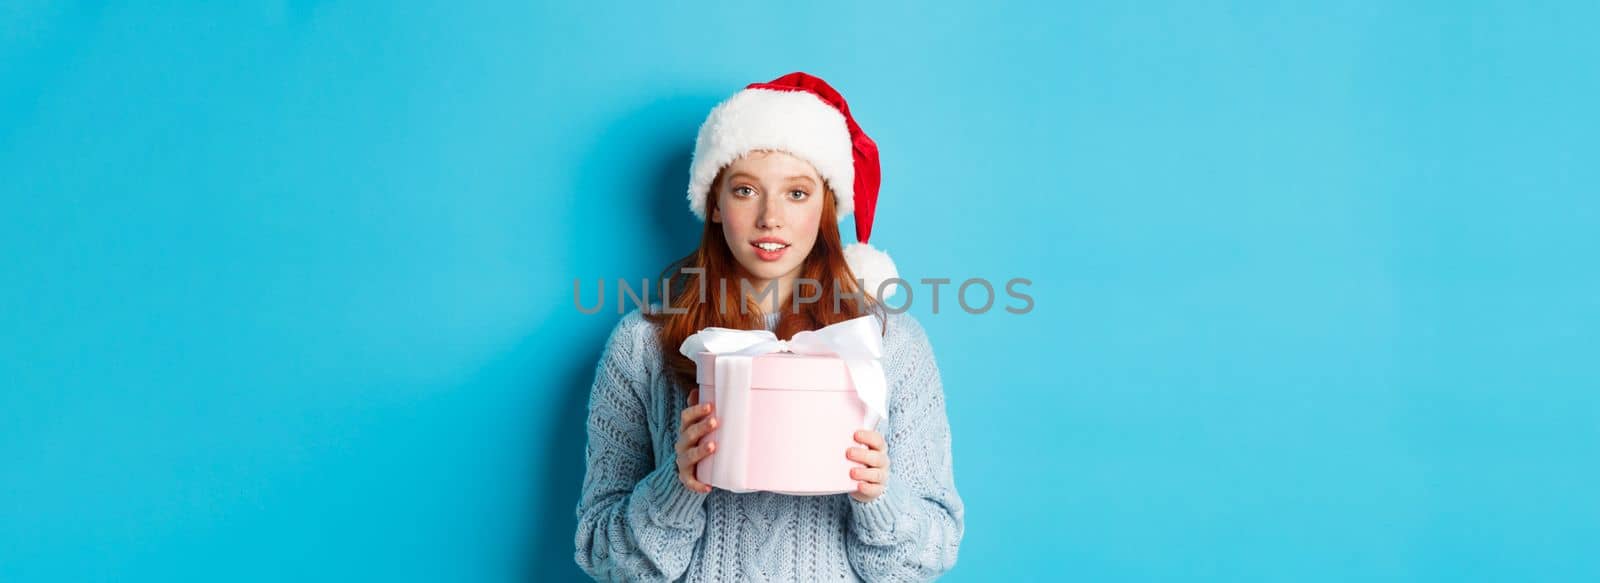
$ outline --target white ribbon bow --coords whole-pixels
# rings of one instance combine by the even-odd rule
[[[736,410],[724,407],[726,398],[741,402],[750,388],[751,359],[756,356],[778,352],[820,356],[836,356],[841,358],[866,409],[863,426],[871,428],[887,417],[887,380],[882,364],[882,340],[876,316],[870,314],[826,326],[818,330],[798,332],[790,341],[779,340],[770,330],[743,330],[718,327],[708,327],[688,337],[680,347],[680,353],[698,362],[698,353],[705,352],[717,353],[715,377],[718,407],[723,410]]]

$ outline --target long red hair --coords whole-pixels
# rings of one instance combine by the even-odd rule
[[[663,310],[643,316],[655,324],[667,371],[680,389],[694,386],[696,364],[677,349],[688,336],[710,326],[750,330],[766,329],[761,305],[741,292],[740,279],[750,277],[734,256],[719,224],[706,219],[698,247],[688,255],[668,264],[657,281],[670,281],[666,287],[672,309],[683,313],[670,314]],[[835,194],[824,184],[820,226],[815,246],[801,264],[799,278],[817,282],[822,286],[820,300],[793,306],[801,291],[798,283],[787,303],[781,307],[776,335],[786,339],[801,331],[816,329],[871,313],[879,315],[885,330],[887,325],[882,304],[863,292],[845,258],[838,225],[832,219],[836,213]],[[720,171],[707,192],[706,216],[710,217],[717,207],[717,193],[724,179]],[[701,288],[700,274],[683,271],[692,268],[702,268],[705,286]],[[836,293],[840,310],[834,311]],[[705,289],[704,302],[699,294]]]

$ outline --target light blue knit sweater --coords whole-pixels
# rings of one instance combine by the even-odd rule
[[[963,508],[952,474],[950,434],[940,377],[928,339],[919,323],[908,314],[888,314],[884,362],[889,384],[889,418],[878,430],[887,438],[891,475],[883,496],[864,504],[846,495],[794,496],[765,492],[735,493],[719,489],[703,494],[687,489],[676,475],[674,443],[686,396],[673,388],[652,324],[635,308],[616,325],[597,366],[588,409],[587,467],[577,512],[576,561],[589,574],[599,580],[778,581],[904,581],[933,579],[953,567],[964,529]],[[775,329],[775,315],[768,317],[768,329]]]

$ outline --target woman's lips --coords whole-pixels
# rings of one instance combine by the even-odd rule
[[[776,250],[769,251],[761,248],[754,243],[751,243],[757,257],[762,260],[770,262],[779,260],[784,255],[788,248],[787,245]]]

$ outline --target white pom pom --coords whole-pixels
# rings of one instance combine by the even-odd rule
[[[888,254],[865,243],[858,242],[847,245],[843,252],[847,262],[857,278],[864,281],[864,291],[867,295],[876,297],[879,288],[885,281],[899,277],[897,270]],[[899,283],[889,283],[883,290],[883,296],[876,298],[881,301],[895,295],[899,288]]]

